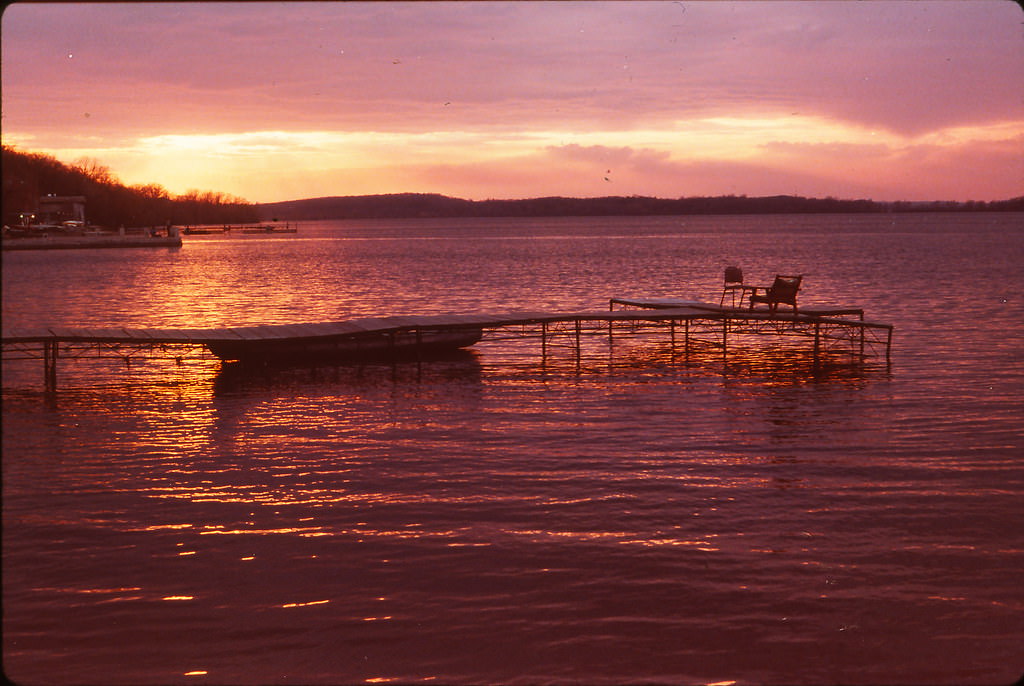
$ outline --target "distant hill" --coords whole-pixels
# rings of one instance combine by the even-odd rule
[[[404,193],[379,195],[326,197],[262,204],[257,206],[263,219],[308,220],[386,218],[590,216],[635,216],[658,215],[905,212],[940,211],[1024,211],[1024,197],[994,202],[879,202],[868,200],[819,199],[785,195],[762,197],[727,196],[668,199],[638,196],[614,196],[595,198],[546,197],[529,199],[472,201],[435,194]]]
[[[393,218],[467,216],[474,202],[435,194],[421,194],[405,193],[361,196],[326,197],[262,204],[257,205],[263,219],[304,220],[350,218]]]

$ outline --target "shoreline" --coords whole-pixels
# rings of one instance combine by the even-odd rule
[[[117,248],[182,247],[182,240],[180,236],[158,236],[154,237],[146,236],[130,236],[110,235],[108,236],[60,236],[21,238],[4,238],[0,244],[1,251],[72,249]]]

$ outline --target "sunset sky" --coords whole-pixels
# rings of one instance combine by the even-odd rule
[[[191,189],[218,190],[258,202],[338,195],[428,191],[470,199],[575,196],[795,195],[886,200],[995,200],[1024,195],[1024,13],[1010,0],[822,2],[663,2],[237,3],[13,4],[4,11],[2,27],[3,142],[22,150],[52,154],[64,162],[93,157],[128,184],[159,183],[175,194]]]

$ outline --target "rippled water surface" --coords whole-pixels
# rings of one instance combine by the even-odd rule
[[[774,352],[771,340],[737,352],[727,365],[714,353],[681,358],[660,335],[589,340],[581,365],[568,349],[556,349],[542,366],[538,342],[485,341],[460,355],[429,362],[249,370],[207,359],[169,360],[61,359],[57,394],[43,394],[41,362],[3,363],[3,633],[5,674],[25,684],[670,683],[1011,683],[1024,674],[1024,469],[1024,216],[1005,214],[312,222],[286,237],[187,237],[181,249],[18,252],[3,254],[3,325],[190,327],[326,321],[377,314],[604,309],[610,296],[688,297],[718,302],[723,267],[738,263],[752,283],[765,284],[776,273],[805,273],[801,303],[862,305],[867,319],[896,325],[891,362],[813,368],[804,350]]]

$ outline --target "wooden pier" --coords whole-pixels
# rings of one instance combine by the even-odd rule
[[[234,234],[294,234],[298,232],[298,224],[291,222],[265,222],[253,224],[221,224],[187,225],[181,230],[184,235]]]
[[[231,349],[252,350],[254,359],[302,364],[310,360],[303,350],[334,351],[334,362],[344,362],[346,351],[365,349],[386,354],[400,349],[418,359],[434,336],[461,332],[480,332],[469,341],[539,340],[541,360],[546,360],[553,345],[564,342],[580,362],[583,336],[606,335],[609,346],[620,336],[629,336],[642,331],[666,332],[673,350],[681,338],[684,355],[696,344],[720,350],[721,359],[727,362],[731,341],[738,336],[791,336],[807,340],[815,367],[827,355],[842,355],[858,361],[883,355],[889,365],[893,325],[864,321],[861,308],[803,306],[798,314],[726,307],[689,300],[629,298],[612,298],[606,310],[552,313],[546,312],[524,312],[395,316],[320,323],[197,329],[73,328],[54,327],[31,330],[5,330],[2,335],[3,360],[36,359],[43,361],[45,389],[56,390],[58,360],[72,358],[121,358],[129,365],[134,358],[170,358],[180,363],[186,358],[211,357],[210,352]]]

